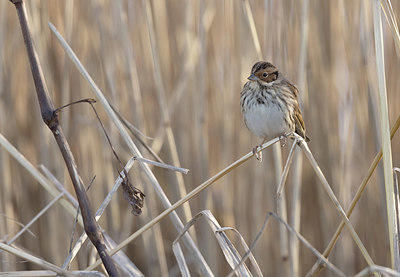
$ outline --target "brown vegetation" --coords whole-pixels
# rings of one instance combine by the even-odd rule
[[[259,58],[273,62],[299,88],[303,115],[311,141],[308,145],[342,206],[346,210],[380,147],[378,84],[375,54],[372,1],[306,1],[134,1],[27,1],[26,5],[35,43],[50,93],[56,107],[84,98],[96,98],[88,84],[71,61],[48,26],[50,21],[66,40],[109,102],[127,120],[151,139],[140,136],[166,163],[191,169],[187,175],[154,167],[150,167],[170,202],[174,203],[201,183],[250,151],[260,141],[245,128],[240,114],[239,95],[251,67]],[[34,166],[43,165],[75,196],[66,168],[53,137],[42,121],[15,8],[9,1],[0,1],[0,133]],[[178,208],[177,213],[184,224],[201,210],[210,210],[221,226],[236,227],[249,246],[260,230],[269,211],[276,211],[276,192],[280,177],[276,172],[276,149],[269,148],[263,151],[263,163],[251,159]],[[118,166],[96,117],[88,104],[77,104],[60,112],[60,122],[76,159],[80,174],[86,186],[96,177],[88,193],[93,211],[97,209],[118,177]],[[55,198],[0,144],[0,240],[7,242],[45,206]],[[289,225],[293,225],[293,217],[299,218],[300,232],[318,251],[323,252],[340,222],[341,218],[307,160],[303,158],[301,179],[301,197],[294,212],[293,167],[290,171],[285,189]],[[391,262],[387,226],[383,168],[381,164],[372,177],[350,220],[375,264],[390,267]],[[13,243],[25,251],[61,267],[68,253],[75,220],[74,209],[66,210],[68,198],[63,197],[36,222]],[[136,161],[129,174],[132,183],[146,194],[142,216],[133,216],[121,190],[115,195],[98,223],[118,244],[165,210],[142,167]],[[171,245],[179,234],[168,216],[122,249],[145,276],[180,275]],[[291,260],[283,260],[280,250],[279,222],[271,221],[254,249],[253,254],[265,276],[288,276]],[[384,38],[386,79],[390,127],[400,114],[400,95],[399,60],[390,28],[382,13]],[[215,276],[227,275],[230,269],[207,224],[202,218],[191,234]],[[331,255],[330,261],[349,276],[368,266],[346,228]],[[134,155],[99,102],[96,107],[118,155],[125,163]],[[41,268],[1,251],[0,271],[21,271]],[[74,270],[85,270],[94,259],[93,245],[87,242],[70,266]],[[317,260],[309,249],[300,243],[299,276],[304,276]],[[392,142],[393,167],[400,164],[400,135],[395,135]],[[156,159],[133,137],[143,157]],[[292,143],[289,139],[282,151],[284,163]],[[400,15],[400,2],[393,1],[394,15]],[[78,224],[75,239],[84,231]],[[192,272],[195,264],[187,257]]]

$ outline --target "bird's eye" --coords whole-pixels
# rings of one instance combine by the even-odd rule
[[[268,73],[264,72],[263,75],[264,78],[268,76]]]

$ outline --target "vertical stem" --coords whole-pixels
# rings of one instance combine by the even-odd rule
[[[300,105],[309,102],[304,100],[306,96],[307,99],[308,94],[305,86],[307,70],[306,68],[309,24],[308,18],[309,14],[309,0],[303,0],[301,15],[301,35],[299,60],[298,69],[298,79],[297,81],[298,87],[301,93],[301,97],[299,97],[300,106],[304,109],[304,105]],[[301,201],[303,157],[298,149],[297,149],[294,157],[292,173],[292,196],[290,218],[289,224],[298,232],[300,232]],[[290,275],[293,276],[300,276],[299,269],[300,271],[300,243],[294,234],[290,232],[289,235],[289,253]]]
[[[380,0],[373,0],[373,9],[374,25],[375,43],[376,61],[379,92],[380,117],[381,135],[383,159],[384,174],[386,198],[387,215],[391,258],[392,269],[394,266],[394,234],[398,229],[396,224],[394,210],[395,212],[394,199],[393,176],[390,135],[387,100],[385,75],[384,56],[384,51],[382,27]]]

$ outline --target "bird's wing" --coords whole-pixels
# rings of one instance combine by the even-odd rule
[[[291,91],[292,91],[296,99],[296,104],[294,108],[294,114],[295,128],[295,132],[305,139],[308,142],[310,140],[308,136],[305,135],[306,129],[305,124],[301,113],[300,108],[298,104],[298,96],[299,92],[296,86],[293,85],[289,83],[290,88],[291,86]]]

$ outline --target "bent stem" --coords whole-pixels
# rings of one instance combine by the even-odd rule
[[[179,200],[150,221],[110,251],[108,251],[109,255],[113,255],[126,246],[136,238],[156,224],[169,214],[182,205],[198,194],[224,176],[253,157],[254,155],[252,151],[251,151],[222,170],[215,175],[204,182],[190,192],[184,197]],[[278,142],[281,138],[277,137],[265,143],[258,151],[259,152],[265,149]],[[95,268],[100,265],[101,261],[98,260],[84,270],[91,270]]]
[[[244,254],[240,262],[236,267],[228,276],[229,277],[233,276],[238,267],[241,265],[252,255],[251,252],[257,244],[261,236],[264,232],[271,217],[275,219],[282,225],[292,234],[298,238],[298,240],[316,256],[333,271],[339,276],[347,276],[342,272],[334,265],[322,255],[298,232],[284,220],[278,215],[272,212],[269,212],[266,217],[262,226],[256,237],[250,246],[248,251]]]
[[[322,183],[324,188],[328,194],[342,218],[342,219],[348,228],[353,238],[356,243],[369,266],[373,266],[374,262],[367,251],[350,222],[347,216],[336,197],[320,168],[303,138],[296,134],[294,134],[300,144],[300,146],[308,159],[314,170],[317,175]]]

